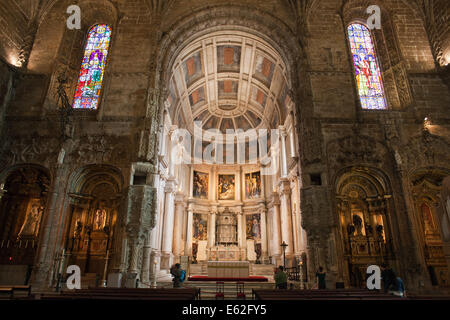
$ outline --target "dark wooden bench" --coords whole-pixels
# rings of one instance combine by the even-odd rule
[[[253,289],[252,292],[254,298],[258,300],[388,300],[404,299],[404,298],[377,292],[365,290],[273,290]]]
[[[125,288],[90,288],[92,289],[72,290],[67,290],[60,293],[62,294],[50,294],[42,295],[40,299],[43,300],[191,300],[200,299],[200,289],[192,288],[166,288],[147,288],[143,289]]]
[[[20,297],[24,298],[32,296],[31,295],[31,285],[15,285],[11,286],[0,286],[0,298],[7,299],[11,299]]]

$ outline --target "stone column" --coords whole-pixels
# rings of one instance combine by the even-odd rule
[[[240,252],[243,252],[243,256],[240,257],[244,260],[247,258],[247,246],[246,227],[246,217],[242,209],[242,207],[238,207],[238,218],[240,218],[240,226],[238,223],[238,233],[240,234],[241,242],[240,248]]]
[[[182,248],[182,232],[184,212],[185,204],[184,199],[184,195],[181,193],[177,193],[175,200],[175,215],[174,220],[173,243],[173,254],[177,260],[181,254]]]
[[[208,238],[209,242],[208,243],[208,247],[211,248],[215,246],[216,226],[216,222],[217,208],[216,206],[212,206],[211,209],[210,220],[208,234]]]
[[[192,256],[192,235],[193,229],[192,231],[193,223],[193,212],[192,207],[193,206],[189,205],[187,211],[187,217],[186,234],[185,253],[185,255]]]
[[[142,265],[141,278],[142,283],[149,284],[150,284],[150,279],[151,257],[151,243],[150,245],[151,237],[151,231],[147,230],[145,230],[146,235],[144,244],[143,249]]]
[[[266,220],[267,210],[264,205],[262,205],[260,210],[261,230],[261,251],[262,251],[261,255],[261,259],[264,264],[268,262],[268,254],[267,233],[267,229]]]
[[[165,198],[164,215],[162,241],[161,269],[169,269],[173,262],[173,251],[172,253],[173,245],[174,217],[174,203],[175,183],[174,179],[168,178],[170,179],[166,182],[165,191]]]
[[[68,168],[64,165],[58,164],[55,171],[53,184],[48,196],[48,205],[44,214],[41,228],[39,245],[37,251],[37,256],[35,269],[33,270],[32,281],[33,286],[43,289],[52,286],[53,270],[52,266],[54,262],[55,264],[54,257],[57,251],[57,237],[62,235],[62,221],[64,221],[65,215],[65,208],[64,203],[65,195],[65,191],[64,187],[66,184],[68,172]]]
[[[280,153],[281,161],[280,165],[281,173],[281,177],[286,177],[287,175],[287,166],[286,147],[286,140],[285,142],[287,135],[286,130],[284,126],[280,126],[279,128],[280,132],[280,144],[281,148]]]
[[[280,227],[280,204],[279,197],[277,193],[273,193],[273,205],[272,228],[272,233],[273,241],[272,239],[273,256],[275,259],[274,263],[279,265],[279,260],[281,256],[281,251],[280,244],[281,246]]]
[[[292,231],[292,225],[291,216],[292,218],[291,209],[291,193],[290,184],[288,180],[281,179],[280,188],[281,217],[280,221],[281,225],[281,235],[282,239],[281,240],[288,244],[285,251],[287,260],[292,258],[294,251],[294,245]]]

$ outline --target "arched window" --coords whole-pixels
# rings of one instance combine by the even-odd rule
[[[110,43],[111,33],[111,28],[107,25],[103,24],[99,24],[94,26],[90,29],[85,48],[81,69],[73,103],[73,108],[78,109],[97,109],[99,102],[108,51]]]
[[[352,53],[353,60],[358,91],[360,98],[362,109],[386,109],[386,102],[383,89],[381,75],[373,42],[370,30],[365,25],[357,23],[353,23],[348,26],[348,36]]]

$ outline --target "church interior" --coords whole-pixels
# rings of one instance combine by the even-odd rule
[[[171,267],[178,262],[187,274],[186,286],[194,286],[207,278],[264,279],[272,289],[275,268],[283,265],[294,288],[313,289],[320,266],[326,271],[326,288],[365,289],[368,265],[389,265],[403,280],[408,291],[420,294],[450,294],[450,2],[446,0],[57,0],[1,0],[0,5],[0,286],[30,285],[33,290],[46,293],[65,286],[68,265],[80,267],[82,287],[149,288],[172,285]]]

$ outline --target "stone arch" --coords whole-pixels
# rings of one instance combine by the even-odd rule
[[[175,59],[184,46],[190,39],[199,37],[225,27],[238,30],[241,29],[246,30],[261,37],[275,48],[281,55],[287,65],[289,77],[291,81],[295,81],[296,63],[296,58],[301,50],[294,33],[285,22],[281,21],[271,14],[256,8],[250,8],[247,6],[229,5],[225,7],[221,5],[214,5],[200,10],[194,15],[180,17],[178,21],[174,23],[164,35],[160,42],[156,68],[158,73],[155,81],[155,85],[159,83],[160,78],[166,89],[170,77],[171,69]],[[289,85],[294,88],[296,83],[293,82]]]
[[[111,264],[105,265],[106,258],[117,259],[121,236],[124,218],[120,210],[120,205],[123,194],[124,183],[122,174],[118,168],[107,165],[89,165],[75,171],[69,181],[69,189],[70,204],[68,208],[67,220],[65,224],[64,249],[70,254],[68,264],[75,264],[80,266],[82,273],[91,275],[90,281],[91,285],[97,284],[106,277],[104,270],[111,270]]]
[[[441,198],[447,190],[443,183],[445,179],[450,179],[450,169],[431,167],[424,167],[415,170],[409,175],[414,208],[414,214],[418,230],[417,234],[419,246],[423,253],[426,265],[432,285],[448,285],[449,281],[449,270],[450,262],[446,253],[449,243],[449,237],[447,207],[446,198]]]
[[[0,273],[0,284],[24,284],[28,283],[36,254],[38,245],[42,231],[42,225],[45,209],[47,205],[48,196],[51,180],[51,176],[49,170],[41,166],[32,164],[25,164],[9,167],[0,174],[0,268],[2,269]]]
[[[340,252],[342,263],[341,267],[344,281],[351,286],[365,288],[365,272],[368,265],[373,264],[380,265],[384,263],[391,264],[396,258],[394,254],[394,246],[397,230],[397,220],[394,214],[391,201],[391,185],[388,177],[381,169],[356,167],[352,166],[339,170],[334,181],[335,212],[338,222],[337,226],[339,238],[337,247]]]
[[[154,82],[155,91],[149,94],[159,93],[151,98],[152,102],[149,106],[154,117],[160,122],[163,102],[167,99],[170,78],[174,61],[186,44],[191,40],[222,29],[235,30],[242,30],[258,36],[267,42],[280,54],[286,65],[289,87],[293,89],[297,88],[297,58],[302,50],[293,32],[285,22],[281,21],[272,15],[259,9],[236,5],[224,7],[220,5],[216,5],[199,10],[196,14],[182,17],[165,32],[159,44],[156,65],[156,74]]]

